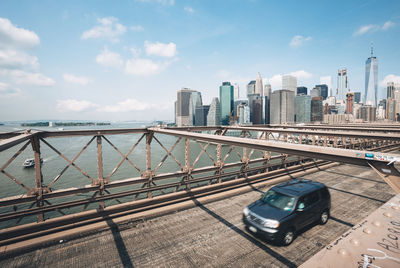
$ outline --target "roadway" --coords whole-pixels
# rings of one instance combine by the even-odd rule
[[[107,230],[32,251],[16,256],[9,256],[0,260],[0,267],[53,267],[57,266],[70,267],[210,267],[292,267],[300,265],[346,231],[393,197],[395,193],[371,168],[346,164],[333,167],[326,170],[304,176],[305,178],[320,181],[329,186],[332,197],[331,220],[324,226],[317,225],[301,233],[290,247],[282,247],[271,244],[247,232],[241,221],[243,207],[261,197],[259,190],[264,191],[268,188],[256,189],[250,192],[207,204],[200,204],[196,207],[152,219],[132,222]],[[113,222],[109,221],[110,227],[116,227]]]

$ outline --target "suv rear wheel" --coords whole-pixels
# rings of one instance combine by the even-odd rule
[[[320,216],[319,223],[322,225],[326,224],[329,218],[329,212],[330,211],[326,210],[322,212]]]
[[[281,244],[285,246],[287,246],[291,244],[294,240],[295,238],[295,234],[293,230],[292,229],[288,229],[285,233],[284,232],[281,238]]]

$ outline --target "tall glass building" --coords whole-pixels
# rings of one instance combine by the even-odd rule
[[[339,69],[338,72],[337,84],[336,99],[338,101],[345,101],[345,94],[346,94],[348,90],[348,86],[347,69]]]
[[[377,107],[377,99],[378,77],[378,62],[377,58],[373,56],[373,49],[371,46],[371,57],[368,58],[366,62],[365,81],[365,85],[364,104],[366,105],[370,105],[374,107]]]
[[[207,126],[216,126],[220,125],[220,103],[217,97],[214,97],[212,100],[207,116]]]
[[[310,123],[311,121],[311,96],[309,95],[298,95],[296,96],[295,97],[295,106],[294,104],[295,110],[295,122],[298,123]]]
[[[223,82],[223,83],[220,87],[220,106],[221,124],[224,125],[229,125],[231,114],[233,117],[234,97],[234,88],[231,84],[230,82]]]

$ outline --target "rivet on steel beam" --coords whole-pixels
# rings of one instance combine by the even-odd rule
[[[341,248],[339,249],[338,249],[337,253],[343,257],[349,257],[351,254],[345,249]]]
[[[379,221],[373,221],[372,224],[373,225],[377,227],[382,227],[382,223]]]
[[[368,228],[364,228],[363,231],[364,233],[370,235],[368,234],[372,234],[372,230]]]
[[[361,242],[360,244],[360,241],[357,239],[354,238],[350,240],[350,243],[355,246],[360,246]]]
[[[383,215],[386,217],[391,218],[394,216],[389,212],[384,212]]]

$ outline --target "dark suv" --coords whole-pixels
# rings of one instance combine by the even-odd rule
[[[296,179],[288,182],[282,183],[273,187],[264,194],[260,200],[254,202],[246,207],[243,211],[243,222],[250,231],[254,233],[259,233],[268,239],[277,241],[283,245],[287,245],[291,244],[295,237],[296,232],[308,225],[317,221],[321,224],[325,224],[329,219],[331,204],[330,194],[327,188],[324,184],[310,180],[300,179]]]

